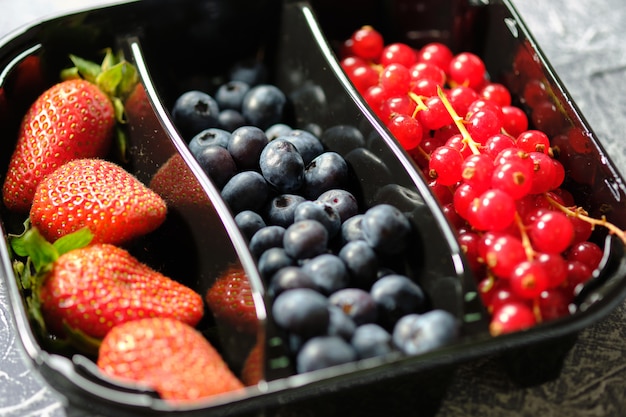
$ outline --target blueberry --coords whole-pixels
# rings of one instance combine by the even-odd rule
[[[302,265],[303,271],[310,275],[321,293],[328,295],[347,287],[349,283],[349,275],[345,265],[339,257],[333,254],[325,253],[308,260]]]
[[[277,123],[267,128],[265,132],[267,137],[270,141],[282,136],[288,135],[292,131],[292,127],[286,124],[282,123]]]
[[[324,147],[317,137],[308,131],[299,129],[292,129],[284,138],[293,144],[302,157],[305,165],[309,164],[312,160],[324,152]]]
[[[328,233],[324,225],[317,221],[313,220],[304,220],[293,223],[286,229],[283,240],[283,246],[289,256],[298,260],[312,258],[327,251],[328,237]]]
[[[297,288],[306,288],[316,290],[316,286],[311,276],[309,275],[299,267],[294,265],[290,265],[282,268],[275,272],[273,276],[270,279],[269,291],[274,297],[287,290]]]
[[[172,115],[173,121],[183,137],[188,140],[200,132],[209,128],[218,126],[218,120],[219,108],[217,103],[213,97],[203,92],[195,90],[191,90],[184,93],[177,98],[172,109]]]
[[[296,194],[281,194],[271,199],[266,209],[266,216],[269,223],[287,227],[294,222],[294,211],[299,204],[307,200],[303,197]]]
[[[217,101],[218,105],[221,110],[230,109],[240,111],[242,107],[243,99],[245,95],[250,89],[250,85],[245,82],[237,80],[231,80],[219,86],[215,94],[215,100]]]
[[[397,254],[404,250],[406,246],[408,236],[411,230],[410,222],[404,214],[394,206],[387,204],[379,204],[367,210],[364,214],[362,222],[362,228],[365,239],[374,249],[384,254]]]
[[[206,146],[197,154],[196,159],[200,166],[207,175],[214,183],[220,190],[233,176],[237,174],[237,167],[230,153],[224,148],[220,146]]]
[[[304,174],[304,196],[310,199],[317,199],[322,193],[331,189],[339,188],[343,188],[348,179],[348,165],[342,156],[334,152],[324,152],[311,161],[306,167]]]
[[[363,324],[376,322],[377,318],[377,306],[370,294],[365,290],[357,288],[345,288],[337,291],[328,297],[331,305],[334,305],[340,308],[350,317],[351,317],[357,326]]]
[[[436,349],[452,342],[458,337],[459,331],[458,323],[455,317],[449,312],[442,310],[433,310],[423,314],[410,314],[403,317],[399,320],[393,330],[392,335],[394,345],[404,353],[410,355],[414,355],[424,353]]]
[[[226,131],[231,132],[247,124],[247,122],[241,113],[235,110],[231,109],[220,110],[220,112],[218,115],[218,126]]]
[[[262,62],[254,60],[243,60],[235,63],[231,68],[229,72],[229,79],[232,81],[240,81],[244,82],[250,86],[254,86],[264,81],[267,75],[267,70]]]
[[[194,136],[190,141],[188,146],[192,154],[197,158],[197,156],[203,148],[210,146],[218,146],[226,148],[231,135],[228,131],[218,128],[210,128],[202,131]]]
[[[267,184],[264,178],[258,172],[252,171],[244,171],[233,176],[224,186],[221,192],[222,197],[235,214],[248,209],[257,211],[264,205],[268,198],[269,192]]]
[[[274,124],[279,123],[282,119],[287,100],[285,94],[276,86],[269,84],[260,84],[251,88],[244,97],[242,108],[242,114],[251,124],[259,127],[265,129]]]
[[[231,154],[239,170],[258,170],[259,164],[259,158],[263,149],[267,145],[268,141],[264,131],[254,126],[243,126],[232,132],[228,145],[228,150]]]
[[[342,240],[344,244],[351,241],[359,240],[363,240],[365,239],[362,228],[362,222],[364,215],[362,214],[358,214],[344,221],[341,228]]]
[[[280,293],[275,299],[272,308],[273,317],[276,323],[282,328],[293,333],[304,337],[308,337],[325,334],[329,323],[328,299],[317,291],[306,288],[295,288]]]
[[[350,342],[354,349],[356,350],[358,357],[362,359],[386,355],[394,351],[394,348],[391,334],[382,327],[374,323],[368,323],[357,327]]]
[[[421,313],[424,309],[426,301],[425,295],[420,286],[404,275],[394,274],[383,276],[372,285],[370,290],[370,294],[378,306],[378,320],[386,328],[391,329],[400,318],[408,314],[417,313]]]
[[[274,247],[282,247],[285,232],[285,228],[275,225],[268,225],[258,230],[251,238],[249,244],[249,249],[255,256],[260,257],[267,249]]]
[[[243,210],[236,215],[234,219],[237,225],[245,237],[250,240],[255,233],[260,229],[266,226],[265,222],[261,215],[254,211],[250,210]]]
[[[332,206],[320,201],[312,201],[306,200],[297,205],[294,210],[294,222],[310,219],[319,221],[321,223],[325,226],[328,232],[328,238],[331,239],[341,230],[341,220],[339,214]]]
[[[326,148],[331,149],[343,155],[344,155],[354,149],[364,147],[366,143],[363,135],[360,130],[353,126],[349,125],[335,125],[325,130],[320,136],[320,140]]]
[[[267,182],[280,193],[291,193],[301,188],[304,182],[304,163],[301,156],[297,151],[294,145],[287,141],[279,138],[271,141],[267,144],[261,153],[260,158],[260,169]]]
[[[340,308],[334,305],[329,305],[329,325],[326,333],[330,336],[339,336],[348,342],[352,339],[356,326],[353,320]]]
[[[339,336],[318,336],[307,341],[302,347],[298,353],[296,360],[296,368],[298,373],[308,372],[326,368],[332,366],[348,363],[357,360],[357,354],[353,347],[347,342]]]
[[[340,216],[341,222],[344,222],[358,213],[358,203],[354,195],[348,191],[343,189],[331,189],[318,196],[317,200],[328,204],[336,209]]]
[[[374,250],[363,240],[354,240],[346,243],[340,250],[338,256],[345,264],[353,283],[360,288],[369,288],[376,279],[376,273],[379,264],[378,257]]]
[[[282,247],[271,247],[263,252],[259,258],[258,263],[258,269],[262,277],[267,280],[271,278],[278,270],[285,267],[294,265],[294,260],[288,256]]]

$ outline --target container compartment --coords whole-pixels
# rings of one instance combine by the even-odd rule
[[[50,19],[0,41],[0,87],[7,98],[0,116],[0,134],[14,138],[19,119],[35,96],[54,81],[69,52],[87,57],[108,46],[120,47],[143,70],[142,75],[150,111],[130,122],[130,161],[125,165],[146,183],[171,157],[180,158],[197,195],[211,202],[200,208],[174,204],[166,224],[135,246],[138,257],[178,278],[202,294],[210,287],[216,273],[234,262],[243,265],[260,301],[257,309],[262,328],[257,336],[266,341],[265,382],[242,391],[187,405],[170,405],[142,386],[124,386],[102,377],[91,360],[79,354],[51,352],[34,333],[26,313],[25,300],[15,281],[5,240],[0,241],[3,270],[18,331],[27,353],[38,372],[69,401],[69,408],[107,415],[268,415],[279,412],[315,409],[334,414],[376,409],[401,412],[406,404],[426,415],[434,414],[457,364],[488,354],[504,354],[516,359],[513,374],[524,378],[526,362],[538,366],[536,351],[558,373],[562,350],[546,356],[543,343],[568,347],[578,331],[607,314],[626,297],[623,244],[599,232],[597,239],[606,249],[604,266],[579,298],[579,311],[573,316],[498,338],[488,336],[485,312],[455,236],[419,171],[368,108],[341,71],[332,50],[357,27],[368,23],[382,30],[388,41],[403,40],[417,46],[431,40],[443,41],[457,50],[472,50],[484,57],[492,78],[505,82],[543,130],[582,138],[587,147],[570,149],[564,140],[563,160],[568,172],[568,187],[592,215],[600,212],[623,229],[623,182],[546,61],[509,2],[435,1],[330,2],[162,1],[134,2]],[[355,179],[353,188],[363,208],[386,201],[409,213],[416,235],[413,258],[402,261],[409,274],[425,287],[432,305],[452,312],[462,322],[461,340],[443,349],[415,357],[392,356],[348,364],[294,376],[291,362],[284,363],[286,341],[268,316],[271,303],[247,246],[217,189],[199,168],[171,120],[169,110],[180,93],[195,88],[210,92],[222,82],[234,61],[262,62],[267,67],[268,80],[286,92],[292,105],[286,122],[294,127],[323,130],[337,124],[356,126],[368,140],[359,150],[336,148],[349,162]],[[237,370],[254,340],[223,328],[216,329],[208,310],[200,328],[220,350],[233,368]],[[552,92],[551,101],[560,110],[548,119],[538,117],[538,110],[522,103],[523,89],[530,79],[542,81]],[[23,220],[1,209],[3,234],[18,232]],[[29,74],[23,61],[40,60],[41,70],[31,83],[20,82]],[[0,166],[6,167],[14,143],[4,140],[0,154]],[[364,394],[373,399],[361,404]],[[580,173],[579,166],[591,169]]]

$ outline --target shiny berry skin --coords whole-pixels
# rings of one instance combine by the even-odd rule
[[[365,241],[373,247],[376,251],[387,254],[398,254],[406,248],[408,237],[411,231],[411,226],[407,217],[397,207],[387,204],[379,204],[367,210],[364,214],[362,221],[362,228]]]
[[[225,184],[221,191],[222,198],[229,206],[232,212],[236,214],[244,210],[252,210],[257,211],[262,208],[267,200],[269,193],[267,182],[262,175],[255,171],[244,171],[236,174]]]
[[[510,302],[502,306],[494,312],[489,328],[491,335],[496,336],[503,334],[519,331],[530,328],[536,324],[536,319],[531,309],[525,304],[517,302]]]
[[[400,318],[408,314],[423,312],[426,306],[426,298],[422,288],[406,276],[395,274],[391,274],[381,278],[373,284],[370,293],[378,307],[378,322],[388,329],[392,329],[393,327]]]
[[[213,97],[206,93],[195,90],[184,92],[180,97],[178,97],[173,106],[172,111],[172,117],[176,127],[180,130],[183,137],[189,140],[194,136],[204,130],[209,128],[218,127],[218,122],[219,106]]]
[[[323,253],[305,261],[302,265],[302,270],[312,278],[317,290],[323,294],[329,295],[339,290],[347,287],[350,281],[350,276],[344,262],[336,255],[328,253]]]
[[[457,337],[459,330],[459,325],[456,318],[448,312],[443,310],[432,310],[423,314],[410,314],[403,317],[398,321],[393,330],[392,335],[393,341],[395,346],[404,353],[410,355],[415,355],[431,351],[451,342]]]
[[[344,288],[333,293],[329,298],[329,302],[343,310],[353,320],[357,326],[367,323],[375,323],[378,317],[377,305],[369,292],[365,290],[357,288]]]
[[[357,56],[366,60],[377,60],[379,59],[384,47],[384,40],[381,34],[372,27],[370,26],[364,26],[356,31],[351,35],[352,44],[351,51]]]
[[[275,299],[272,308],[273,317],[277,324],[284,329],[290,332],[307,337],[315,336],[324,334],[329,323],[328,299],[317,291],[306,288],[295,288],[280,293]]]
[[[269,142],[263,149],[260,155],[259,163],[261,172],[268,184],[281,193],[291,193],[299,189],[304,183],[304,161],[294,145],[285,139],[278,138]]]
[[[309,372],[354,361],[358,359],[356,351],[351,345],[342,338],[338,336],[317,336],[307,341],[298,352],[296,359],[296,368],[299,373]]]
[[[486,70],[485,65],[481,58],[474,54],[469,52],[462,52],[451,59],[448,69],[448,74],[451,80],[457,85],[463,85],[475,89],[481,86],[485,80]]]
[[[283,114],[287,101],[285,94],[275,86],[270,84],[260,84],[251,88],[245,95],[243,100],[241,113],[250,124],[264,130],[272,125],[280,122],[283,118]]]
[[[314,257],[326,251],[328,242],[328,231],[324,225],[317,221],[309,219],[295,222],[286,229],[283,239],[283,246],[288,255],[295,259],[305,259]]]

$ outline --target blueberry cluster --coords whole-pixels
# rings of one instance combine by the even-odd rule
[[[216,92],[216,108],[226,106],[250,121],[231,130],[215,125],[204,127],[190,138],[189,148],[203,169],[221,191],[221,195],[235,216],[235,221],[248,240],[251,253],[257,258],[259,271],[273,300],[271,312],[274,321],[286,333],[299,373],[370,357],[384,355],[394,351],[415,354],[431,350],[455,339],[458,331],[456,317],[442,310],[429,311],[427,296],[419,285],[400,271],[393,270],[388,260],[404,256],[412,230],[410,220],[397,208],[389,204],[379,204],[369,208],[360,207],[354,193],[350,191],[351,178],[348,163],[339,153],[328,150],[318,136],[306,130],[293,128],[281,122],[281,106],[275,104],[285,102],[283,92],[268,84],[251,98],[250,94],[259,86],[250,88],[244,82],[230,83]],[[188,132],[193,119],[190,115],[197,111],[184,105],[185,93],[177,101],[173,113]],[[336,132],[345,132],[347,141],[353,141],[355,128],[329,128],[334,142],[341,141]]]

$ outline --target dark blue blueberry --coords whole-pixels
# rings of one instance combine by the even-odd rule
[[[357,288],[345,288],[337,291],[328,297],[331,305],[334,305],[340,308],[350,317],[351,317],[357,326],[367,323],[374,323],[377,319],[377,306],[370,294],[365,290]]]
[[[245,94],[249,91],[250,85],[246,82],[235,80],[231,80],[219,86],[214,96],[221,110],[230,109],[240,112]]]
[[[281,194],[271,199],[266,210],[266,216],[270,224],[280,225],[286,228],[294,222],[294,212],[296,207],[302,202],[306,201],[304,197],[296,194]]]
[[[324,225],[317,221],[313,220],[304,220],[293,223],[286,229],[283,240],[283,246],[289,256],[298,260],[306,259],[314,257],[327,251],[328,239],[328,233]]]
[[[237,174],[237,167],[230,153],[224,148],[220,146],[209,146],[203,148],[196,156],[196,160],[200,166],[207,175],[214,183],[220,190],[233,176]]]
[[[310,275],[321,293],[328,295],[333,293],[348,286],[350,277],[344,263],[337,255],[326,253],[317,256],[306,261],[302,266],[303,271]]]
[[[272,308],[272,314],[275,322],[282,328],[290,332],[304,337],[308,337],[325,334],[329,323],[328,299],[317,291],[306,288],[295,288],[280,293],[275,299]]]
[[[351,241],[360,240],[364,240],[365,238],[363,234],[362,226],[363,214],[358,214],[354,216],[349,218],[342,223],[341,234],[342,232],[342,240],[344,244]]]
[[[382,356],[384,356],[394,351],[394,348],[391,334],[382,327],[374,323],[368,323],[357,327],[350,342],[360,359]]]
[[[377,272],[379,263],[377,253],[363,240],[354,240],[346,243],[339,252],[338,256],[345,264],[351,278],[351,282],[355,285],[361,288],[369,288],[373,282],[377,279]]]
[[[294,129],[282,138],[284,138],[293,144],[301,155],[306,166],[315,158],[324,152],[324,147],[317,137],[313,134],[305,130],[298,129]]]
[[[250,86],[253,86],[264,82],[267,76],[267,69],[263,63],[255,60],[245,60],[236,62],[231,68],[229,72],[229,81],[240,81],[244,82]]]
[[[327,332],[328,336],[341,336],[345,341],[350,341],[356,328],[356,325],[352,319],[345,312],[335,305],[329,305],[330,320]]]
[[[261,171],[268,183],[280,193],[292,193],[301,188],[304,182],[304,163],[301,156],[297,151],[294,145],[287,141],[279,138],[271,141],[267,144],[261,153],[259,161]]]
[[[339,214],[332,206],[320,201],[307,201],[302,202],[295,207],[294,214],[294,222],[310,219],[318,221],[326,227],[329,239],[333,239],[341,229],[341,220]]]
[[[410,222],[404,214],[394,206],[387,204],[379,204],[367,210],[362,221],[362,228],[365,239],[375,250],[385,254],[397,254],[404,250],[406,246],[408,236],[411,230]]]
[[[231,132],[247,124],[247,122],[241,113],[235,110],[231,109],[226,109],[221,111],[218,115],[218,124],[220,128],[225,130]]]
[[[193,90],[184,93],[177,98],[172,109],[172,117],[174,123],[184,139],[189,140],[194,136],[204,130],[213,127],[219,126],[218,120],[219,108],[214,98],[204,92]]]
[[[226,183],[221,191],[222,197],[232,210],[235,215],[244,210],[250,210],[257,211],[264,206],[269,196],[269,192],[267,184],[262,175],[254,171],[244,171],[235,175]]]
[[[249,248],[253,255],[255,255],[258,259],[267,249],[274,247],[282,247],[285,232],[285,228],[275,225],[269,225],[258,230],[251,238],[249,244]]]
[[[332,189],[322,193],[317,199],[319,201],[325,202],[336,209],[340,216],[342,222],[344,222],[348,219],[358,214],[358,203],[354,195],[348,191],[343,189]]]
[[[313,371],[347,363],[357,360],[357,354],[353,347],[347,342],[339,336],[318,336],[307,341],[301,348],[297,355],[296,362],[296,368],[298,373],[303,373]]]
[[[209,146],[218,146],[226,148],[231,135],[228,131],[218,128],[210,128],[202,131],[192,138],[188,145],[191,152],[196,158],[202,149]]]
[[[372,285],[370,290],[370,294],[378,306],[378,310],[379,322],[386,328],[391,329],[400,318],[408,314],[416,313],[420,313],[424,310],[426,301],[425,295],[420,286],[404,275],[394,274],[383,276]]]
[[[255,233],[260,229],[266,226],[265,222],[261,215],[254,211],[250,210],[243,210],[236,215],[234,219],[237,225],[245,237],[250,240]]]
[[[364,147],[365,145],[365,139],[360,130],[353,126],[349,125],[336,125],[327,129],[319,136],[321,141],[326,148],[331,149],[343,155],[344,155],[354,149]]]
[[[228,145],[228,150],[231,154],[237,166],[241,170],[258,170],[259,164],[259,158],[268,141],[264,131],[255,126],[243,126],[232,132]]]
[[[269,196],[269,188],[262,175],[254,171],[246,171],[236,174],[230,179],[222,189],[222,197],[230,207],[234,214],[244,210],[250,210],[259,211],[265,204]]]
[[[399,320],[393,330],[392,335],[393,341],[395,346],[404,353],[408,355],[414,355],[428,352],[448,344],[456,340],[459,333],[459,327],[457,319],[449,312],[442,310],[433,310],[423,314],[410,314],[403,317]]]
[[[292,131],[292,127],[286,124],[282,123],[277,123],[269,127],[265,130],[266,135],[270,141],[282,136],[288,135]]]
[[[244,98],[241,111],[243,115],[251,124],[259,127],[264,130],[277,123],[281,122],[287,101],[285,94],[276,86],[269,84],[260,84],[251,88],[247,93]]]
[[[290,257],[286,253],[282,247],[273,247],[264,251],[259,258],[258,263],[258,269],[261,275],[265,280],[269,280],[276,272],[285,267],[294,265],[295,261]]]
[[[270,295],[274,296],[274,297],[283,292],[290,289],[301,288],[306,288],[316,290],[316,286],[311,276],[310,276],[298,266],[291,265],[282,268],[275,272],[273,276],[270,278],[269,291]]]
[[[342,156],[334,152],[324,152],[311,161],[306,167],[304,174],[304,196],[312,200],[317,199],[322,193],[331,189],[343,188],[347,182],[348,178],[348,165]]]

